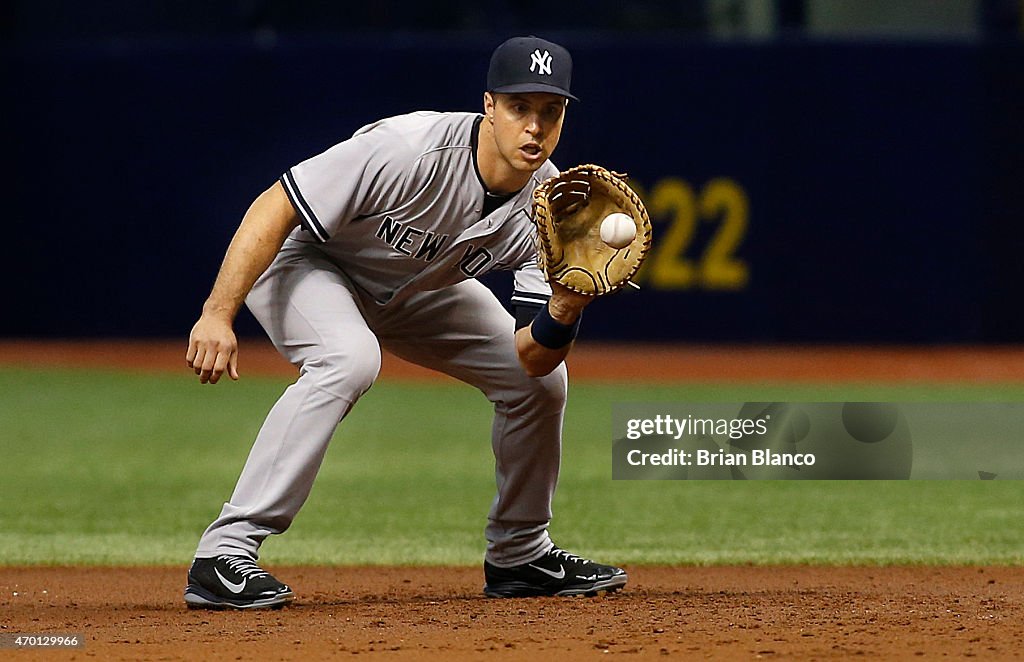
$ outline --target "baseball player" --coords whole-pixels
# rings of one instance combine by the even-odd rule
[[[495,406],[492,440],[498,489],[486,524],[485,594],[495,597],[592,594],[620,589],[628,581],[624,570],[587,560],[557,548],[547,534],[558,471],[567,382],[564,364],[589,297],[548,285],[536,262],[535,230],[530,215],[533,188],[558,171],[548,159],[558,143],[570,94],[571,58],[564,47],[532,36],[504,41],[491,56],[482,114],[419,112],[382,120],[359,129],[352,137],[295,166],[253,202],[231,242],[210,295],[190,335],[186,360],[202,383],[216,383],[225,372],[236,380],[238,349],[232,323],[244,300],[278,349],[301,373],[270,411],[256,439],[230,500],[202,535],[188,577],[184,600],[190,608],[235,609],[279,607],[294,599],[292,590],[256,565],[259,547],[267,536],[285,532],[306,499],[335,429],[378,376],[382,347],[407,360],[446,373],[480,389]],[[513,317],[477,278],[494,269],[514,272]]]

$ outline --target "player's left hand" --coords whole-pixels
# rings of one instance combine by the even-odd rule
[[[576,292],[556,281],[550,283],[552,294],[549,304],[549,312],[552,318],[563,324],[573,324],[584,308],[594,300],[595,296]]]

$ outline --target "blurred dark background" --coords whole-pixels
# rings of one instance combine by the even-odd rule
[[[453,32],[491,32],[499,35],[526,30],[599,31],[622,33],[671,33],[694,36],[776,36],[781,32],[810,36],[833,35],[965,36],[978,34],[1020,36],[1022,10],[1019,0],[749,0],[680,0],[656,2],[609,0],[546,2],[535,0],[448,0],[441,2],[397,0],[357,3],[323,0],[177,0],[69,2],[58,0],[8,0],[3,7],[4,34],[20,39],[47,39],[217,35],[246,35],[260,30],[329,34],[370,31]]]
[[[43,0],[0,5],[0,73],[9,100],[4,106],[8,238],[0,247],[5,302],[0,337],[184,337],[198,313],[232,233],[250,201],[288,167],[328,147],[379,117],[422,109],[477,111],[490,51],[508,36],[532,33],[563,43],[575,55],[574,91],[583,101],[571,108],[555,163],[597,162],[630,173],[653,213],[657,239],[637,293],[625,293],[588,310],[587,338],[755,342],[1018,342],[1024,339],[1024,312],[1018,302],[1024,271],[1024,21],[1021,0],[716,0],[664,2],[378,2],[366,4],[269,0],[74,3]],[[492,275],[487,282],[504,296],[508,279]],[[242,316],[241,332],[260,333],[252,318]]]

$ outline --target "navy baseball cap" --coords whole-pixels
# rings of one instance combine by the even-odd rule
[[[572,60],[568,51],[558,44],[533,36],[511,38],[497,47],[491,57],[487,80],[487,91],[504,93],[548,92],[579,101],[570,91]]]

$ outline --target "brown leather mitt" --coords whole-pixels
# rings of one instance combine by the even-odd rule
[[[575,166],[548,179],[534,190],[533,215],[538,235],[538,262],[550,282],[556,282],[578,293],[589,295],[601,295],[613,292],[624,286],[638,271],[651,245],[652,227],[648,214],[640,198],[626,183],[626,176],[592,164]],[[631,243],[617,250],[605,243],[600,236],[601,223],[606,217],[617,212],[627,214],[636,224],[636,235]]]

